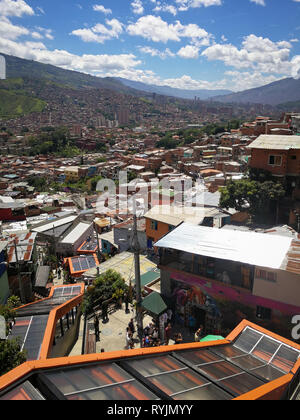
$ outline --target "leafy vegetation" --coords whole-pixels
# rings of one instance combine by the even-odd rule
[[[49,154],[55,154],[59,156],[66,157],[72,157],[78,155],[82,153],[79,148],[76,147],[73,140],[70,138],[68,129],[64,127],[53,128],[51,126],[48,130],[44,129],[42,133],[36,136],[30,136],[28,140],[30,147],[30,155]]]
[[[26,354],[25,350],[21,351],[20,338],[18,337],[13,339],[0,341],[0,376],[3,375],[21,364],[26,361]]]
[[[42,112],[47,103],[39,99],[24,95],[17,92],[3,89],[0,89],[0,95],[1,99],[0,104],[0,118],[6,119],[18,117],[35,112]]]
[[[241,212],[245,211],[249,213],[252,222],[268,224],[273,223],[277,221],[277,208],[279,200],[285,195],[283,184],[269,180],[265,180],[262,182],[248,178],[236,181],[229,181],[226,186],[221,188],[220,207],[227,208],[233,208]]]
[[[182,129],[175,131],[164,133],[157,133],[161,138],[156,144],[157,147],[162,147],[166,149],[171,149],[175,148],[179,146],[184,146],[192,143],[200,139],[205,135],[214,135],[218,134],[223,133],[230,130],[239,128],[241,124],[241,120],[232,120],[222,124],[208,124],[203,127],[199,128],[191,128],[184,130]]]
[[[93,285],[89,287],[85,293],[82,305],[82,309],[85,314],[93,312],[94,308],[100,306],[105,302],[111,300],[116,301],[124,296],[128,291],[128,287],[126,283],[121,274],[114,270],[110,269],[104,273],[99,276],[93,283]]]

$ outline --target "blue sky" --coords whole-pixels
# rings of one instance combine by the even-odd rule
[[[297,77],[300,72],[300,0],[77,0],[0,0],[0,52],[46,63],[103,77],[108,76],[122,77],[147,83],[189,89],[227,89],[238,91],[263,85],[287,77]]]

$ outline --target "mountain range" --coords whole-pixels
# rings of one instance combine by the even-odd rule
[[[300,99],[300,79],[287,78],[259,87],[235,93],[225,90],[186,90],[173,88],[166,86],[156,86],[120,78],[114,78],[110,77],[102,78],[74,71],[64,69],[54,66],[3,54],[6,60],[7,69],[7,78],[24,78],[41,79],[67,87],[83,90],[90,89],[105,89],[138,97],[143,96],[150,96],[156,94],[184,99],[184,100],[197,98],[204,101],[235,104],[262,104],[274,106],[287,103],[297,103]]]
[[[279,80],[261,87],[246,90],[241,92],[233,93],[228,95],[216,96],[213,99],[214,101],[226,103],[254,103],[265,104],[275,106],[285,103],[299,101],[300,99],[300,79],[288,78],[284,78],[286,79]]]
[[[147,84],[140,82],[125,79],[121,78],[118,78],[114,79],[119,81],[123,84],[127,86],[141,91],[153,93],[161,95],[169,96],[173,96],[178,98],[187,99],[195,99],[195,97],[201,100],[206,100],[213,97],[221,95],[228,95],[234,92],[227,90],[209,90],[205,89],[199,90],[187,90],[169,87],[170,86],[158,86],[151,84]]]

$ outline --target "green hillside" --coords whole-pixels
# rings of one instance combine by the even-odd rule
[[[0,118],[6,119],[18,117],[27,114],[34,112],[40,112],[46,107],[46,102],[39,99],[24,95],[11,90],[0,88]]]
[[[68,70],[51,65],[24,59],[4,54],[0,50],[0,54],[5,57],[6,63],[7,79],[22,77],[20,78],[40,79],[67,87],[78,89],[91,89],[95,88],[100,89],[107,89],[133,95],[138,95],[139,92],[125,85],[113,78],[105,77],[107,78],[102,78],[74,71]]]

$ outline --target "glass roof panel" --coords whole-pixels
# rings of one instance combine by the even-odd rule
[[[26,350],[26,354],[27,360],[37,360],[39,357],[41,347],[43,340],[46,327],[48,320],[48,315],[41,315],[39,316],[23,317],[17,318],[15,323],[13,326],[11,333],[8,337],[8,339],[20,337],[22,344],[22,349]]]
[[[271,366],[272,365],[278,368],[287,373],[292,369],[294,365],[297,361],[300,355],[300,352],[289,347],[285,345],[282,345],[271,362]]]
[[[222,357],[219,356],[215,354],[208,350],[202,349],[204,350],[199,350],[193,349],[195,350],[190,350],[179,352],[178,355],[179,355],[186,360],[194,365],[198,365],[206,363],[209,363],[222,360]]]
[[[251,371],[255,374],[259,376],[265,380],[269,382],[270,381],[277,379],[285,374],[281,371],[275,368],[274,368],[270,365],[266,365],[261,367],[260,367],[253,370]]]
[[[104,387],[99,389],[89,390],[83,392],[70,395],[67,396],[67,399],[72,400],[137,400],[158,400],[157,396],[150,391],[141,384],[135,380],[129,383],[119,384]]]
[[[171,397],[175,400],[200,400],[204,401],[211,400],[217,401],[224,400],[231,400],[232,396],[224,391],[213,384],[210,384],[188,391],[173,396]]]
[[[242,374],[234,376],[231,377],[220,381],[220,384],[224,386],[232,392],[238,396],[248,392],[264,384],[264,382],[263,382],[251,375],[247,373],[242,373]]]
[[[235,347],[231,344],[227,344],[229,345],[219,346],[215,346],[211,348],[210,349],[209,351],[221,356],[221,357],[226,358],[231,358],[239,356],[246,355],[247,353]]]
[[[240,367],[241,369],[246,370],[250,370],[258,367],[265,366],[265,362],[262,361],[250,355],[244,355],[246,356],[239,357],[232,359],[231,358],[231,363],[232,363]]]
[[[61,392],[65,395],[80,391],[85,391],[92,388],[108,385],[129,380],[133,380],[133,378],[117,365],[113,363],[112,364],[98,365],[87,367],[68,369],[47,373],[47,376]]]
[[[263,336],[262,334],[247,327],[241,334],[235,342],[234,345],[236,347],[247,353],[251,352],[251,351],[258,342],[261,337]]]
[[[182,363],[181,363],[170,356],[158,356],[160,357],[155,357],[136,360],[128,360],[127,364],[137,371],[142,375],[146,377],[160,373],[165,372],[181,369],[187,367]]]
[[[205,384],[209,384],[209,380],[202,377],[190,369],[187,369],[183,371],[174,372],[170,373],[166,373],[148,378],[148,380],[168,395],[171,396],[172,394],[188,390],[192,388],[198,387]]]
[[[226,361],[221,361],[223,362],[218,362],[210,364],[199,366],[198,369],[206,375],[212,378],[212,380],[219,380],[226,377],[239,374],[243,372],[240,368]]]
[[[280,345],[280,343],[269,338],[265,336],[259,342],[255,348],[253,349],[252,354],[253,355],[266,362],[267,363],[269,362],[275,353],[278,349]]]
[[[29,381],[27,381],[22,384],[16,387],[12,390],[8,392],[1,397],[0,396],[0,400],[44,400],[43,396],[40,393]]]

